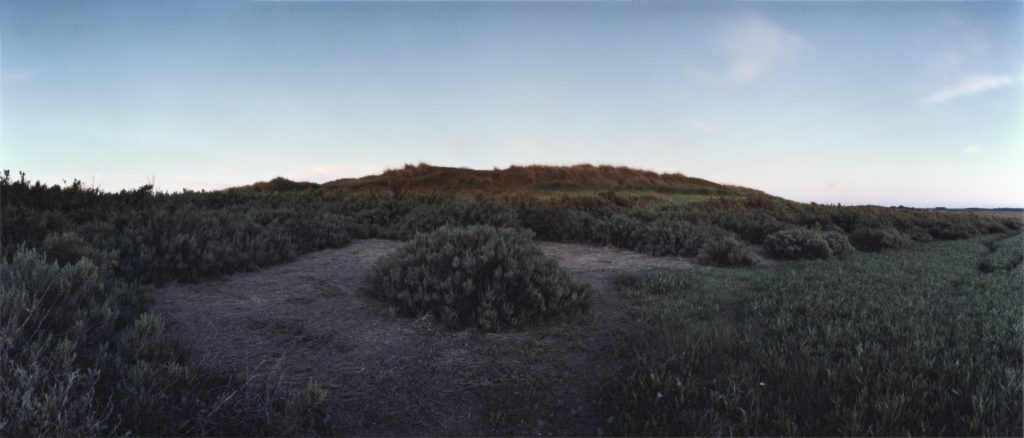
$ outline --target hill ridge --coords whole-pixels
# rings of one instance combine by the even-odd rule
[[[758,190],[739,186],[722,184],[677,173],[662,173],[623,166],[586,164],[564,165],[513,165],[506,168],[481,169],[441,166],[419,163],[386,170],[379,174],[353,178],[344,178],[322,183],[298,182],[279,177],[267,182],[260,182],[244,187],[262,191],[287,191],[312,189],[324,191],[364,192],[369,191],[416,192],[493,193],[508,192],[581,192],[628,191],[711,196],[755,194],[765,194]]]

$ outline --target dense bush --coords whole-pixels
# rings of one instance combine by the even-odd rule
[[[97,391],[97,383],[102,377],[100,370],[119,372],[125,371],[93,366],[105,361],[107,354],[104,343],[112,339],[114,333],[128,325],[131,311],[140,307],[141,294],[123,284],[104,285],[93,263],[86,259],[65,267],[46,261],[42,255],[33,251],[21,251],[14,255],[12,262],[0,264],[0,335],[0,431],[5,435],[93,435],[107,432],[108,424],[103,415],[103,406],[107,401]]]
[[[988,273],[1003,271],[1011,271],[1021,265],[1024,260],[1024,234],[1017,233],[1003,238],[991,241],[987,246],[990,253],[983,257],[978,267],[981,272]]]
[[[906,247],[910,244],[910,241],[895,229],[871,228],[858,228],[849,235],[849,240],[856,249],[863,251],[879,251],[887,249]]]
[[[330,431],[322,422],[322,399],[306,402],[301,413],[293,400],[303,400],[304,393],[288,394],[263,402],[265,390],[249,387],[192,367],[185,351],[162,337],[163,323],[159,317],[144,312],[146,295],[141,287],[110,278],[86,257],[65,266],[48,260],[37,251],[21,249],[12,254],[11,261],[0,262],[0,436],[51,436],[151,434],[310,434]],[[301,430],[288,429],[297,425],[309,425]]]
[[[764,249],[770,256],[782,259],[826,259],[832,256],[833,252],[828,240],[820,233],[812,230],[801,228],[791,228],[771,234],[764,239]]]
[[[454,329],[475,327],[485,332],[521,328],[533,323],[580,311],[587,307],[590,292],[584,286],[573,284],[569,275],[560,268],[555,260],[545,255],[533,242],[531,234],[511,229],[486,226],[443,227],[433,232],[418,235],[413,240],[377,262],[372,269],[370,279],[373,294],[394,303],[401,315],[411,317],[430,313],[444,326]]]
[[[187,281],[276,263],[303,252],[347,243],[350,223],[343,215],[325,210],[326,204],[300,203],[273,196],[183,193],[171,196],[153,193],[149,187],[112,194],[84,188],[77,182],[67,187],[32,185],[5,177],[0,181],[3,242],[0,281],[0,435],[233,434],[310,433],[328,431],[320,422],[293,432],[283,425],[308,424],[309,415],[322,415],[313,409],[298,415],[295,400],[304,394],[275,393],[272,388],[249,387],[231,377],[192,367],[185,351],[162,336],[162,321],[144,312],[149,294],[137,282]]]
[[[552,203],[542,203],[538,201],[536,203],[520,204],[520,216],[523,226],[535,232],[538,239],[543,240],[563,242],[574,242],[594,244],[607,244],[609,239],[607,222],[587,212],[568,208]]]
[[[708,226],[696,224],[682,220],[677,220],[658,218],[648,221],[634,217],[623,215],[617,215],[610,218],[607,223],[609,243],[619,247],[657,256],[673,255],[686,256],[696,256],[705,243],[724,237],[726,233],[719,229]]]
[[[826,231],[821,233],[823,238],[825,239],[833,256],[840,256],[848,254],[855,250],[848,238],[844,233],[833,231]]]
[[[905,233],[907,237],[916,242],[928,242],[934,240],[934,236],[926,229],[920,226],[912,225],[906,228]]]
[[[704,264],[719,266],[753,266],[759,263],[759,259],[751,250],[749,246],[732,237],[727,237],[710,241],[704,244],[698,256],[698,260]]]
[[[935,238],[944,240],[961,239],[970,237],[981,233],[985,225],[968,222],[960,221],[958,222],[952,222],[938,223],[934,224],[930,227],[929,232]],[[998,228],[995,232],[999,232]]]

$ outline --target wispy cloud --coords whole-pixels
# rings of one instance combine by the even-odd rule
[[[972,144],[963,148],[963,152],[969,154],[977,154],[983,151],[984,149],[983,145],[977,144]]]
[[[324,165],[316,165],[304,170],[293,173],[290,177],[295,180],[316,182],[321,183],[343,178],[349,178],[358,177],[381,172],[385,169],[385,166],[371,163],[335,163]]]
[[[1009,75],[997,75],[975,74],[964,78],[957,84],[937,90],[923,99],[924,103],[930,104],[934,104],[972,95],[1011,85],[1015,82]]]
[[[691,127],[697,130],[707,132],[719,132],[722,130],[722,126],[704,121],[700,120],[692,120],[690,123]]]
[[[749,15],[727,25],[725,36],[718,41],[718,48],[726,61],[725,71],[713,74],[704,72],[704,76],[716,82],[737,85],[747,84],[761,77],[774,68],[781,62],[793,58],[808,45],[802,38],[779,27],[765,18],[754,15]]]
[[[965,69],[984,61],[985,56],[989,53],[989,44],[984,40],[978,37],[970,37],[954,46],[941,51],[932,53],[928,56],[927,61],[931,68],[939,72],[947,74],[963,72],[964,67]]]

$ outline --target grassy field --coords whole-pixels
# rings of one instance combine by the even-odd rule
[[[564,283],[564,275],[524,242],[538,240],[617,248],[658,256],[688,257],[688,262],[720,267],[622,278],[618,284],[632,299],[636,338],[623,344],[630,362],[617,382],[609,382],[610,417],[602,429],[625,434],[1021,434],[1021,219],[893,208],[800,204],[751,190],[686,177],[605,166],[523,167],[490,171],[410,166],[376,176],[321,185],[278,180],[217,192],[154,193],[151,186],[109,194],[81,185],[49,186],[4,174],[0,181],[0,435],[303,435],[331,433],[330,412],[323,411],[328,392],[314,381],[299,390],[280,390],[268,379],[262,387],[237,374],[212,372],[164,334],[164,320],[148,312],[154,285],[200,282],[295,260],[304,253],[347,246],[352,239],[432,240],[449,255],[487,249],[457,263],[435,253],[410,255],[388,272],[417,272],[422,281],[388,281],[398,302],[444,303],[422,310],[463,322],[463,309],[472,309],[479,327],[529,329],[527,322],[543,318],[518,313],[565,301],[577,288],[537,286]],[[481,244],[463,248],[434,235],[439,229]],[[504,300],[520,289],[523,284],[532,295]],[[470,301],[450,296],[458,288]]]
[[[1022,234],[923,244],[914,248],[876,254],[858,253],[840,260],[794,262],[741,270],[705,269],[619,278],[620,287],[641,306],[633,314],[640,323],[634,365],[617,386],[622,396],[615,421],[621,433],[684,435],[1020,435],[1022,431],[1022,341],[1024,337],[1024,269],[1021,265]]]

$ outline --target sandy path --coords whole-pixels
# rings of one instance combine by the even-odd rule
[[[166,316],[169,334],[190,345],[203,365],[232,372],[261,372],[273,368],[283,373],[285,385],[300,385],[312,377],[329,389],[332,415],[346,434],[472,435],[491,434],[596,434],[606,415],[602,398],[611,377],[620,369],[623,360],[620,340],[630,326],[624,319],[626,304],[610,283],[617,273],[657,269],[685,269],[693,266],[691,261],[679,258],[652,257],[618,249],[545,242],[539,245],[580,281],[591,283],[595,289],[592,315],[582,320],[515,333],[483,334],[476,331],[446,332],[427,319],[397,319],[389,306],[366,295],[364,275],[375,260],[398,246],[399,242],[375,239],[356,241],[347,247],[308,254],[291,263],[198,284],[170,286],[156,290],[154,311]]]

